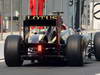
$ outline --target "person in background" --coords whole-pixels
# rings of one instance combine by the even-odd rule
[[[37,16],[35,15],[39,16],[43,16],[45,5],[45,1],[47,0],[30,0],[30,4],[31,16]],[[45,28],[42,26],[41,26],[37,28],[40,29],[40,30]],[[36,27],[33,26],[30,28],[34,29]]]
[[[34,16],[39,15],[37,16],[42,16],[44,12],[45,5],[45,1],[47,0],[30,0],[30,5],[31,15]]]

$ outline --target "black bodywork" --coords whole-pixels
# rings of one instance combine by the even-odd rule
[[[54,57],[52,58],[56,57],[60,57],[60,58],[64,57],[64,53],[63,49],[65,44],[60,42],[61,38],[60,34],[61,30],[61,26],[63,22],[62,21],[61,16],[41,16],[43,17],[39,16],[34,16],[36,17],[32,16],[27,16],[25,20],[24,21],[23,34],[24,32],[23,36],[24,36],[23,42],[24,48],[23,47],[24,51],[24,52],[22,56],[24,59],[29,59],[33,60],[35,58],[40,59],[38,58],[42,58],[51,57],[49,58]],[[28,43],[28,37],[26,38],[27,33],[31,32],[30,31],[30,27],[33,26],[44,26],[48,27],[47,33],[46,31],[44,34],[44,38],[38,41],[40,42],[37,43]],[[54,38],[55,37],[56,37],[56,41],[52,43],[48,43],[48,40],[50,40]],[[43,47],[41,52],[38,52],[37,47],[38,49],[38,45],[41,45]],[[33,38],[33,40],[35,40],[37,39],[34,39],[35,35]],[[26,54],[25,52],[26,50]],[[53,30],[54,29],[56,30]]]

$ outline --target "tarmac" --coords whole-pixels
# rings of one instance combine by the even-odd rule
[[[56,65],[54,64],[55,65],[49,64],[45,65],[37,64],[31,64],[30,61],[24,61],[24,63],[22,67],[7,67],[4,61],[4,46],[5,38],[9,35],[11,34],[9,33],[4,33],[3,36],[3,40],[0,40],[0,75],[14,75],[12,74],[17,75],[100,75],[100,62],[99,62],[94,59],[93,59],[89,61],[86,62],[88,63],[85,63],[83,67],[72,67],[64,65],[59,64],[61,65],[59,66],[60,65]]]

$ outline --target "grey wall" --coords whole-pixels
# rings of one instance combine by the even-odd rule
[[[60,0],[47,0],[46,7],[46,14],[48,14],[54,11],[63,11],[64,12],[64,16],[63,19],[64,17],[64,22],[68,25],[69,25],[68,21],[69,23],[69,19],[66,19],[70,17],[66,14],[69,12],[68,8],[67,4],[68,6],[68,0],[62,0],[64,1]],[[13,15],[14,17],[15,13],[16,10],[20,12],[20,7],[22,7],[22,14],[24,15],[28,15],[30,13],[29,4],[29,0],[22,0],[22,2],[21,4],[21,0],[12,0],[13,2]],[[11,0],[4,0],[4,12],[5,16],[11,16]],[[63,3],[62,4],[62,2],[63,2]],[[1,8],[0,7],[0,9],[1,9]]]
[[[1,14],[2,10],[1,12],[2,8],[2,1],[0,0],[0,16]]]
[[[47,0],[46,7],[46,14],[49,14],[54,11],[62,11],[65,13],[63,15],[64,23],[70,26],[74,25],[74,23],[72,22],[74,22],[72,18],[74,18],[74,16],[73,16],[75,13],[75,8],[73,11],[73,5],[71,6],[69,6],[69,1],[71,0]],[[15,14],[16,9],[17,11],[22,12],[23,16],[31,14],[30,13],[29,4],[29,0],[12,0],[13,2],[13,17]],[[0,4],[1,3],[0,5],[1,5],[2,5],[1,1],[4,1],[4,12],[5,16],[10,16],[11,14],[11,0],[0,0]],[[3,7],[0,6],[0,10],[1,12],[1,8]],[[77,0],[72,0],[75,1]],[[22,9],[21,11],[19,10]]]
[[[10,16],[11,14],[11,0],[4,0],[4,12],[5,16]],[[18,12],[20,9],[20,0],[12,0],[12,6],[13,10],[12,8],[13,14],[14,16],[15,14],[16,9]]]
[[[25,15],[29,15],[30,13],[29,4],[29,0],[22,0],[22,14]]]
[[[54,11],[63,11],[64,13],[63,17],[64,19],[64,23],[68,25],[71,25],[70,22],[69,18],[71,18],[71,16],[69,16],[69,12],[70,14],[71,12],[69,9],[68,4],[69,0],[47,0],[46,7],[46,14],[49,14]],[[29,0],[12,0],[13,2],[13,16],[15,16],[15,11],[18,10],[16,11],[22,12],[23,15],[29,15],[30,13],[29,4]],[[4,15],[7,16],[11,16],[11,0],[4,0]],[[20,11],[20,7],[22,7],[22,10]],[[1,7],[0,9],[1,11]]]
[[[56,11],[60,12],[63,11],[65,13],[63,15],[64,23],[70,26],[71,25],[72,25],[70,21],[70,20],[72,17],[73,16],[69,15],[70,12],[70,14],[74,13],[70,10],[69,9],[69,5],[68,7],[69,1],[70,0],[48,0],[46,6],[46,11],[47,13],[45,14],[50,14],[51,12]],[[69,20],[69,18],[70,18],[70,19]]]

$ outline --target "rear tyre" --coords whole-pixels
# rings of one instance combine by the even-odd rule
[[[100,32],[97,32],[94,37],[94,45],[95,57],[97,61],[100,61]]]
[[[66,57],[68,60],[68,65],[71,66],[83,66],[83,57],[82,44],[82,36],[78,35],[73,35],[69,36],[67,40],[67,44],[65,49]]]
[[[5,41],[4,50],[4,52],[5,62],[8,67],[12,67],[21,66],[23,64],[23,60],[21,58],[22,42],[21,36],[13,35],[11,35],[7,37]]]

